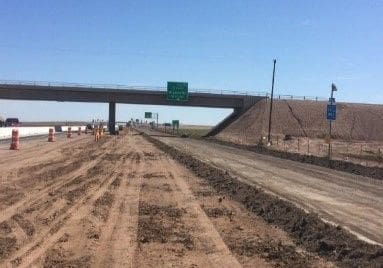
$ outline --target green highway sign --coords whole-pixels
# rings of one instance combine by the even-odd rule
[[[152,113],[150,112],[145,112],[145,118],[152,118]]]
[[[167,100],[174,101],[187,101],[188,99],[188,83],[186,82],[167,82]]]
[[[179,120],[172,120],[172,124],[173,128],[176,128],[174,127],[179,128]]]

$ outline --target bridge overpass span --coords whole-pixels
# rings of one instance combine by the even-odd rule
[[[211,133],[213,135],[220,131],[229,121],[232,121],[261,99],[265,98],[265,94],[251,95],[233,91],[217,91],[197,90],[193,89],[189,90],[189,96],[187,101],[168,101],[166,95],[166,88],[156,87],[149,88],[145,87],[132,87],[112,85],[92,85],[61,83],[39,82],[0,82],[0,99],[19,100],[32,100],[47,101],[70,102],[92,102],[109,103],[109,118],[108,127],[111,134],[114,134],[115,116],[116,103],[155,105],[180,106],[217,108],[231,108],[234,110],[232,114],[213,129]]]

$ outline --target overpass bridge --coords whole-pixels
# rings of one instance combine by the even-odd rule
[[[55,101],[62,102],[92,102],[109,103],[109,113],[108,128],[111,134],[114,134],[116,103],[177,106],[201,107],[218,108],[233,108],[233,113],[226,118],[214,128],[209,134],[213,136],[257,102],[266,97],[266,93],[250,94],[246,92],[218,90],[189,89],[189,96],[187,101],[171,101],[167,100],[165,87],[138,87],[118,85],[98,85],[71,83],[16,81],[0,81],[0,99],[21,100]]]

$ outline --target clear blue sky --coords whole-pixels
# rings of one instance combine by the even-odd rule
[[[273,57],[277,59],[276,85],[277,94],[305,95],[326,97],[329,93],[331,81],[337,84],[339,90],[336,94],[338,100],[356,102],[383,103],[382,79],[383,63],[383,1],[345,1],[271,1],[209,0],[95,1],[86,0],[46,1],[0,0],[0,80],[30,80],[165,86],[167,81],[189,81],[189,87],[262,91],[270,90]],[[7,117],[16,116],[24,120],[87,120],[96,117],[107,119],[107,104],[92,104],[7,101],[0,100],[0,115]],[[117,120],[142,117],[144,111],[158,111],[162,120],[178,119],[182,122],[200,124],[212,124],[218,122],[231,111],[225,110],[192,108],[180,108],[126,105],[117,105]]]

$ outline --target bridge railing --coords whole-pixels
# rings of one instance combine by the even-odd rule
[[[61,82],[39,81],[31,81],[9,80],[0,80],[0,84],[7,85],[22,85],[37,86],[60,87],[70,87],[89,88],[106,89],[129,90],[137,90],[160,91],[166,91],[167,89],[166,87],[150,86],[131,86],[116,84],[91,84],[79,83]],[[205,93],[227,95],[241,95],[262,96],[266,96],[267,92],[260,92],[237,90],[211,89],[205,89],[189,88],[189,92],[194,93]]]
[[[0,84],[7,85],[28,85],[37,86],[60,87],[74,87],[85,88],[106,89],[129,90],[137,90],[160,91],[165,91],[168,89],[166,87],[152,86],[131,86],[116,84],[93,84],[79,83],[61,82],[39,81],[8,80],[0,80]],[[260,92],[248,90],[235,90],[213,89],[204,89],[190,88],[188,92],[195,93],[207,93],[212,94],[231,95],[254,96],[260,96],[270,98],[270,93],[265,91],[264,92]],[[327,99],[322,97],[308,96],[283,95],[279,94],[274,94],[274,99],[293,100],[305,100],[324,101]]]
[[[273,99],[288,100],[300,100],[317,101],[326,101],[327,99],[323,97],[313,96],[304,96],[288,95],[278,94],[274,94]],[[266,98],[269,99],[270,97],[270,93],[266,93]]]

